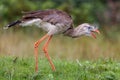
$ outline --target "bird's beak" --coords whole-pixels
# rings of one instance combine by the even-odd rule
[[[97,28],[94,32],[98,33],[99,35],[100,33],[100,32]]]
[[[91,32],[92,37],[96,39],[96,37],[95,32],[99,34],[100,34],[100,31],[97,29]]]

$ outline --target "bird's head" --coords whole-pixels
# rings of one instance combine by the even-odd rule
[[[75,30],[77,37],[82,35],[89,36],[93,36],[91,37],[96,38],[95,32],[96,33],[100,34],[99,29],[98,31],[98,27],[91,25],[87,23],[84,23],[75,28]]]

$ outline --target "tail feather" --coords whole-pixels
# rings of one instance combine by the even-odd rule
[[[17,20],[13,22],[4,27],[3,29],[8,29],[8,28],[18,24],[22,22],[19,20]]]

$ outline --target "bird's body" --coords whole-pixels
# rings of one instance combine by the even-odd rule
[[[38,18],[31,20],[20,23],[21,26],[36,26],[43,29],[44,31],[48,32],[49,35],[54,35],[55,34],[62,33],[68,29],[70,27],[68,26],[64,26],[64,24],[59,24],[59,23],[55,25],[48,22],[46,22]]]
[[[62,11],[56,10],[39,10],[39,11],[23,13],[26,14],[22,17],[21,21],[23,22],[19,24],[23,26],[30,26],[34,25],[38,27],[43,29],[44,30],[48,32],[48,34],[49,34],[51,35],[65,32],[67,29],[72,28],[73,28],[72,24],[73,24],[72,18],[66,13]]]
[[[35,42],[34,46],[35,50],[35,54],[36,66],[36,71],[38,71],[38,47],[41,42],[45,39],[48,38],[48,40],[43,47],[43,50],[47,58],[48,59],[53,70],[55,70],[55,68],[51,60],[49,55],[48,54],[47,50],[48,44],[50,40],[54,34],[62,34],[72,37],[79,37],[83,35],[96,37],[94,33],[94,32],[98,32],[99,34],[99,32],[95,27],[90,25],[87,23],[82,24],[75,28],[73,28],[73,21],[70,15],[63,11],[51,9],[52,10],[42,10],[27,12],[22,13],[24,14],[22,18],[14,22],[13,22],[6,26],[7,28],[13,26],[17,24],[23,26],[33,26],[33,25],[43,29],[44,30],[48,32],[48,33],[39,40]]]

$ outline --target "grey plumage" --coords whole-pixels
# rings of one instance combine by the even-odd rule
[[[49,10],[42,10],[34,11],[26,12],[22,12],[23,14],[22,18],[11,23],[4,28],[7,29],[7,28],[18,24],[22,26],[28,26],[32,25],[30,26],[34,25],[43,29],[48,32],[49,35],[58,34],[58,33],[62,33],[67,36],[73,37],[75,37],[73,38],[78,37],[82,35],[91,36],[91,31],[94,31],[95,29],[95,27],[90,25],[91,24],[85,23],[84,23],[75,28],[73,28],[73,21],[70,15],[65,12],[60,10],[51,9]],[[93,30],[90,30],[86,28],[87,29],[82,29],[86,27],[92,27]]]

